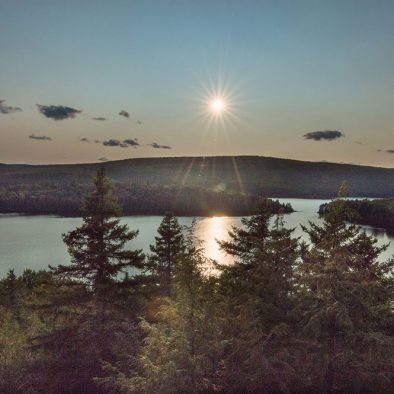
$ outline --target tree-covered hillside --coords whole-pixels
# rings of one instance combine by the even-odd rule
[[[76,215],[83,195],[90,190],[91,180],[99,167],[104,167],[115,188],[115,192],[127,214],[162,214],[169,209],[175,210],[178,215],[186,214],[195,215],[215,213],[236,214],[246,214],[251,213],[257,199],[262,196],[312,198],[330,198],[336,196],[337,187],[346,179],[349,185],[349,196],[394,197],[394,169],[380,168],[342,164],[309,162],[254,156],[219,157],[142,158],[91,164],[59,165],[0,165],[0,212],[55,213],[69,215]]]

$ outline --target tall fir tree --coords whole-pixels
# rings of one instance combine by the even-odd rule
[[[157,280],[159,283],[162,293],[166,295],[170,295],[176,266],[182,256],[186,250],[185,238],[182,232],[182,228],[177,219],[171,212],[168,212],[163,219],[158,229],[158,236],[155,236],[155,244],[149,246],[152,253],[149,259],[149,264],[148,268]]]
[[[309,390],[324,392],[391,392],[394,386],[394,348],[393,337],[394,317],[392,307],[394,299],[394,283],[393,279],[394,259],[382,262],[377,259],[386,246],[377,246],[377,240],[367,235],[359,227],[346,223],[355,213],[348,210],[343,199],[338,199],[330,203],[321,225],[310,223],[308,228],[304,227],[311,240],[311,248],[304,245],[300,267],[300,305],[299,316],[302,316],[300,330],[304,334],[305,349],[303,366],[299,370],[300,374],[304,374],[304,382],[310,382]]]
[[[222,342],[227,344],[222,358],[221,386],[225,392],[238,392],[244,390],[248,392],[289,391],[297,380],[290,350],[294,345],[293,320],[292,309],[294,304],[295,278],[295,269],[299,255],[298,239],[292,238],[293,230],[284,228],[283,218],[280,214],[272,224],[274,218],[270,200],[265,199],[261,202],[257,215],[242,220],[243,228],[233,228],[230,234],[230,241],[220,242],[221,249],[235,257],[234,264],[223,268],[222,275],[219,279],[221,296]]]
[[[55,391],[68,386],[70,392],[83,391],[101,392],[93,383],[93,378],[101,375],[102,361],[112,362],[115,358],[114,349],[117,337],[116,332],[133,324],[133,311],[125,307],[130,296],[132,279],[125,280],[121,277],[130,271],[143,268],[144,256],[140,250],[125,250],[125,244],[137,237],[138,231],[130,231],[126,225],[120,223],[121,210],[111,193],[111,185],[105,174],[104,169],[99,169],[94,182],[94,190],[86,199],[83,209],[83,222],[81,226],[62,236],[71,257],[71,264],[50,267],[59,287],[57,294],[53,296],[51,308],[56,308],[59,318],[58,328],[40,341],[49,354],[47,367],[53,368],[53,375],[51,381],[45,383]]]
[[[171,284],[172,290],[170,296],[152,298],[149,302],[140,326],[145,334],[140,354],[134,360],[133,366],[129,364],[106,366],[110,376],[100,379],[100,384],[110,392],[135,393],[188,393],[211,392],[217,391],[215,375],[218,371],[216,352],[213,339],[218,331],[214,327],[216,307],[214,303],[215,279],[207,277],[204,273],[204,268],[210,263],[204,255],[203,250],[196,245],[196,240],[190,231],[185,234],[182,246],[182,254],[178,256],[173,270]]]

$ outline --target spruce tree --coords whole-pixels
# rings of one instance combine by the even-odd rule
[[[232,227],[232,231],[229,231],[230,241],[218,241],[221,248],[228,254],[235,257],[238,264],[248,265],[251,264],[254,258],[256,251],[264,249],[264,243],[270,234],[269,228],[270,220],[273,216],[272,201],[268,199],[262,199],[258,205],[257,214],[249,218],[241,218],[242,227]]]
[[[196,240],[190,231],[185,235],[182,254],[178,256],[173,272],[171,285],[172,289],[170,296],[152,298],[146,305],[146,310],[140,325],[145,335],[140,353],[137,357],[133,357],[133,363],[122,364],[107,366],[109,377],[100,379],[100,384],[110,392],[139,393],[187,393],[214,392],[218,391],[215,376],[218,369],[215,345],[213,339],[218,331],[214,327],[216,311],[213,294],[215,289],[215,280],[204,275],[204,268],[208,263],[201,248],[196,247]]]
[[[138,231],[130,231],[126,225],[120,223],[121,210],[111,194],[111,186],[105,175],[104,169],[99,169],[95,178],[93,191],[86,199],[83,209],[83,222],[81,226],[62,236],[71,256],[71,264],[58,266],[51,269],[58,284],[57,294],[52,297],[51,309],[56,309],[58,317],[53,332],[41,339],[41,343],[48,353],[47,368],[53,368],[52,380],[46,383],[55,391],[61,389],[69,382],[70,391],[88,391],[100,392],[93,382],[93,378],[101,375],[102,361],[113,361],[115,357],[114,348],[117,337],[114,333],[133,325],[133,310],[125,308],[133,288],[129,288],[133,280],[123,280],[121,275],[133,270],[143,268],[144,257],[140,250],[125,250],[125,244],[137,237]]]
[[[394,316],[392,308],[394,287],[393,276],[394,260],[379,261],[378,256],[387,246],[376,246],[377,240],[367,235],[358,226],[346,224],[354,213],[348,210],[344,200],[338,199],[330,203],[323,221],[321,225],[310,223],[308,228],[303,227],[311,239],[312,247],[304,245],[300,267],[300,303],[301,329],[306,343],[303,366],[299,371],[310,384],[308,389],[323,392],[391,392],[394,386],[394,357],[393,336]]]
[[[130,231],[127,225],[120,223],[121,208],[111,194],[111,185],[105,174],[105,170],[101,168],[97,172],[94,182],[94,190],[86,199],[83,209],[83,225],[62,236],[72,258],[70,266],[60,265],[53,270],[55,276],[65,282],[73,283],[77,282],[83,283],[92,299],[97,319],[97,330],[101,330],[106,318],[107,311],[112,311],[118,295],[123,286],[120,276],[122,274],[127,275],[130,271],[143,268],[144,256],[140,250],[125,250],[124,246],[129,241],[133,240],[137,235],[139,231]]]
[[[182,255],[186,251],[185,239],[182,233],[182,229],[173,213],[169,212],[164,217],[158,229],[158,236],[155,236],[155,245],[150,245],[150,249],[153,254],[150,256],[149,263],[149,270],[159,282],[163,294],[167,295],[171,295],[171,288],[177,263]]]
[[[67,266],[59,265],[54,271],[57,276],[65,279],[74,280],[82,279],[90,286],[93,293],[97,295],[105,293],[111,283],[119,279],[119,275],[131,268],[143,268],[143,256],[140,251],[123,250],[126,242],[133,240],[137,235],[139,231],[130,231],[127,226],[120,224],[121,209],[111,194],[111,185],[105,175],[105,171],[102,167],[97,173],[94,183],[94,190],[86,199],[83,209],[83,225],[62,236],[72,258],[71,264]]]
[[[4,281],[4,289],[3,302],[7,308],[11,311],[14,317],[18,321],[20,321],[21,315],[21,307],[18,295],[18,280],[13,269],[8,271],[6,278],[5,277]]]
[[[294,305],[295,277],[295,269],[299,253],[298,241],[292,237],[293,229],[286,229],[281,215],[271,224],[273,218],[271,202],[265,198],[260,204],[258,214],[242,220],[243,228],[233,228],[230,234],[231,240],[227,242],[220,242],[222,249],[235,257],[234,264],[223,268],[219,279],[221,296],[222,342],[227,344],[223,357],[221,386],[225,392],[235,392],[244,390],[248,392],[289,391],[297,379],[290,350],[294,345],[293,320],[292,309]]]

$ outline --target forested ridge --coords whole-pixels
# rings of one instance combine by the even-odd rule
[[[349,196],[366,197],[393,197],[394,169],[380,168],[342,164],[300,161],[256,156],[225,156],[217,157],[141,158],[94,164],[54,165],[0,165],[0,213],[12,212],[34,214],[53,214],[77,216],[85,194],[91,190],[91,182],[98,167],[103,166],[114,185],[114,192],[121,204],[125,214],[163,214],[169,209],[178,215],[204,215],[215,214],[240,215],[253,214],[256,203],[260,197],[331,198],[336,195],[336,190],[343,180],[347,180],[349,184]]]
[[[242,219],[242,227],[232,228],[228,242],[219,241],[221,249],[234,257],[234,265],[220,265],[207,259],[192,227],[182,228],[171,211],[163,219],[148,255],[125,247],[126,243],[139,235],[137,229],[130,229],[120,221],[121,209],[111,193],[111,186],[103,170],[98,170],[92,190],[83,202],[83,224],[62,236],[71,257],[69,265],[52,266],[46,271],[27,271],[17,277],[12,270],[0,283],[0,393],[253,393],[262,392],[295,393],[366,393],[390,393],[394,391],[394,259],[379,263],[378,257],[385,248],[355,225],[347,224],[354,213],[343,199],[336,199],[327,207],[322,225],[310,223],[302,229],[309,235],[309,242],[302,242],[293,236],[293,230],[284,227],[284,218],[269,199],[261,199],[253,216]]]
[[[171,211],[180,216],[243,215],[254,214],[259,196],[237,192],[227,191],[205,190],[197,187],[187,186],[182,187],[159,185],[146,185],[122,183],[115,183],[114,191],[125,215],[163,215],[166,211]],[[25,184],[11,185],[5,188],[0,188],[0,213],[19,213],[35,215],[51,214],[65,216],[81,216],[81,206],[85,194],[91,191],[91,187],[87,184],[59,179],[59,181],[53,182],[47,181],[28,186]],[[294,212],[290,204],[281,204],[277,202],[275,206],[282,209],[287,213]]]

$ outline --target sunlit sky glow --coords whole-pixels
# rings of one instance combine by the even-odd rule
[[[390,0],[316,0],[241,1],[139,0],[90,1],[26,0],[0,1],[0,163],[61,163],[90,162],[150,156],[261,155],[316,161],[346,162],[389,167],[394,167],[394,87],[394,2]]]

